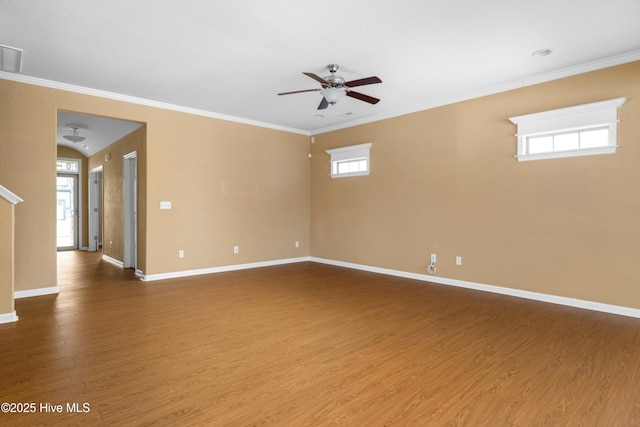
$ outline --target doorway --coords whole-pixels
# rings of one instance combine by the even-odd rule
[[[137,270],[144,267],[144,246],[139,250],[138,241],[143,242],[144,236],[137,237],[138,230],[144,229],[145,207],[145,166],[146,128],[144,123],[86,113],[57,110],[59,155],[64,156],[67,148],[81,153],[88,166],[85,172],[82,166],[79,177],[80,183],[80,199],[77,205],[84,218],[79,224],[79,249],[99,252],[102,259],[123,267]],[[80,136],[85,138],[80,145],[67,138],[71,128],[80,129]],[[138,186],[138,169],[140,169],[141,182]],[[143,223],[138,227],[138,212]],[[138,211],[138,200],[142,201]]]
[[[57,205],[56,209],[57,225],[57,250],[72,250],[78,248],[78,217],[79,213],[78,206],[78,194],[77,196],[78,179],[78,175],[62,174],[57,174]]]
[[[81,184],[79,178],[80,177],[82,164],[80,159],[75,159],[57,158],[57,165],[56,190],[56,220],[57,250],[74,250],[79,248],[79,231],[81,227],[80,204],[81,206]]]

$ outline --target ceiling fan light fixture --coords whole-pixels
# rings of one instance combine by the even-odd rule
[[[329,104],[333,105],[346,94],[345,89],[339,88],[329,87],[322,90],[321,89],[321,93],[324,97],[329,103]]]
[[[72,131],[71,135],[63,135],[64,138],[74,143],[77,143],[85,140],[86,138],[82,136],[78,135],[78,128],[76,127],[70,127],[71,133]]]
[[[334,105],[345,95],[358,100],[372,104],[378,103],[380,99],[354,91],[351,87],[361,86],[379,83],[383,83],[381,79],[375,76],[354,80],[347,82],[343,77],[336,74],[338,68],[338,64],[330,64],[326,67],[331,71],[329,76],[322,77],[310,72],[303,72],[303,74],[311,78],[321,84],[321,88],[313,89],[308,89],[278,93],[278,95],[286,95],[307,92],[312,92],[319,91],[323,97],[317,109],[322,110],[326,109],[329,105]]]

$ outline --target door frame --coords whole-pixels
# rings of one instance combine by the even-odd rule
[[[124,244],[123,267],[137,270],[137,197],[137,150],[123,155],[124,195]]]
[[[56,160],[73,161],[78,162],[78,172],[60,171],[56,170],[56,176],[75,175],[76,177],[76,192],[75,196],[76,208],[76,215],[75,246],[64,247],[60,248],[57,247],[57,250],[72,250],[83,249],[82,244],[83,216],[82,180],[83,166],[83,159],[79,158],[63,157],[56,157]]]
[[[97,251],[99,246],[98,238],[99,232],[99,217],[102,213],[103,206],[99,197],[101,193],[100,187],[103,183],[98,181],[98,175],[103,173],[103,165],[99,165],[89,171],[88,181],[89,185],[89,207],[88,205],[89,217],[88,219],[89,223],[88,251]]]

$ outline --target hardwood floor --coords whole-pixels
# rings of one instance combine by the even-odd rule
[[[640,320],[312,263],[304,263],[145,283],[137,280],[131,272],[102,261],[97,253],[67,252],[59,253],[59,295],[16,300],[18,322],[0,326],[0,387],[3,402],[36,403],[36,413],[0,413],[1,425],[254,425],[295,426],[319,425],[374,426],[392,425],[539,426],[640,426]],[[45,404],[62,405],[62,413],[44,412]],[[90,410],[75,413],[66,409]]]

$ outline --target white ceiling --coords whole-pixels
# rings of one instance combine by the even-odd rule
[[[0,43],[24,49],[21,77],[73,85],[193,109],[197,111],[310,134],[400,114],[550,79],[640,59],[640,0],[283,0],[60,0],[0,0]],[[327,63],[341,64],[340,74],[348,80],[377,75],[384,83],[360,87],[356,90],[383,100],[374,106],[348,97],[322,112],[316,109],[322,97],[317,91],[278,97],[279,92],[317,88],[320,84],[301,73],[305,71],[325,76]],[[549,47],[552,55],[534,58],[533,51]]]
[[[59,110],[57,114],[57,144],[71,148],[80,152],[87,157],[91,156],[127,135],[142,126],[142,123],[87,114]],[[87,138],[83,141],[74,143],[65,139],[63,135],[71,135],[73,127],[77,128],[78,135]]]

